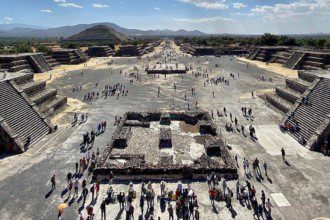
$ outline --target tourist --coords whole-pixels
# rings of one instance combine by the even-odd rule
[[[145,196],[143,195],[141,195],[140,200],[140,206],[141,212],[143,215],[144,209]]]
[[[263,207],[265,207],[265,203],[266,199],[264,191],[262,189],[261,194],[261,199]]]
[[[171,204],[169,204],[169,206],[167,210],[168,210],[169,216],[169,220],[174,220],[173,212],[173,208]]]
[[[74,193],[73,197],[80,195],[78,193],[79,185],[79,181],[77,177],[74,183]]]
[[[129,219],[134,219],[134,205],[133,207],[132,203],[129,203]]]
[[[95,184],[93,184],[90,189],[90,191],[92,195],[92,200],[94,200],[95,190]]]
[[[268,210],[268,215],[271,216],[271,209],[273,206],[271,203],[269,197],[265,205]]]
[[[68,189],[69,192],[68,197],[69,199],[71,197],[72,187],[73,189],[73,184],[71,180],[69,180]]]
[[[76,169],[75,173],[78,174],[79,163],[77,161],[75,164],[75,171]]]
[[[225,193],[227,186],[226,180],[223,178],[222,186],[223,190],[223,195],[225,198],[226,193]]]
[[[211,187],[211,176],[208,174],[206,178],[207,179],[207,183],[210,190]]]
[[[266,177],[267,176],[268,178],[268,173],[267,172],[268,166],[266,162],[266,160],[263,164],[264,169]]]
[[[106,219],[106,204],[105,200],[103,200],[100,207],[101,211],[101,220]]]
[[[88,190],[85,186],[82,191],[83,199],[83,206],[85,204],[88,193]]]
[[[215,188],[214,187],[209,190],[209,194],[212,206],[214,204],[215,196]]]
[[[286,161],[285,157],[286,155],[284,148],[282,148],[281,151],[282,158],[283,162],[287,162]]]
[[[236,197],[238,201],[240,197],[239,189],[240,191],[240,184],[239,180],[237,180],[236,185]]]
[[[161,191],[161,195],[165,194],[165,182],[163,181],[161,181],[160,186]]]
[[[53,175],[51,179],[52,189],[55,189],[56,188],[56,184],[55,175]]]

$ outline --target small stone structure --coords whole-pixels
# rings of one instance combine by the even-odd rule
[[[185,74],[187,71],[187,69],[185,65],[176,63],[177,64],[159,64],[151,65],[146,68],[147,73],[150,74]]]
[[[162,148],[168,148],[172,147],[172,142],[171,129],[169,128],[162,127],[160,128],[159,141],[159,147]]]
[[[116,132],[114,138],[114,147],[119,148],[123,148],[127,147],[128,143],[129,140],[132,134],[131,129],[130,127],[123,127],[120,129],[116,130]]]

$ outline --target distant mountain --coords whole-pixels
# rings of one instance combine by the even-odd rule
[[[10,23],[6,24],[0,24],[0,30],[7,31],[11,30],[15,28],[25,28],[42,29],[47,29],[50,27],[40,27],[42,26],[29,25],[17,23]]]
[[[104,25],[96,25],[70,37],[66,39],[72,41],[103,41],[108,40],[106,41],[122,42],[126,42],[130,39],[128,37],[121,33],[108,26]]]
[[[18,27],[12,27],[12,29],[8,29],[7,32],[9,36],[18,37],[54,37],[58,38],[60,37],[67,38],[80,32],[97,25],[104,25],[109,27],[115,30],[128,36],[194,36],[207,35],[207,34],[196,30],[194,31],[187,31],[182,29],[177,31],[169,30],[146,30],[146,31],[135,29],[129,29],[121,27],[113,23],[103,22],[105,23],[81,24],[70,26],[65,26],[54,28],[50,28],[46,29],[40,28],[22,27],[22,24]],[[3,33],[0,33],[0,37],[3,36]]]

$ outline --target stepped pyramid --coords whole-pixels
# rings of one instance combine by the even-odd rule
[[[129,41],[129,38],[123,34],[118,32],[115,30],[105,25],[98,25],[91,28],[89,28],[83,31],[68,38],[67,40],[72,41],[106,41],[121,42],[125,42]]]

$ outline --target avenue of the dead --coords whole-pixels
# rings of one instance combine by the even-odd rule
[[[95,219],[101,219],[101,203],[106,198],[110,185],[117,194],[123,192],[127,195],[131,180],[136,197],[132,201],[135,219],[169,219],[167,208],[171,203],[175,210],[176,202],[170,201],[160,208],[161,180],[165,181],[165,192],[176,191],[180,180],[185,188],[189,185],[197,197],[200,219],[257,219],[250,202],[236,199],[236,185],[238,180],[243,187],[247,180],[255,189],[258,203],[263,190],[273,207],[266,218],[294,220],[325,218],[330,216],[330,177],[329,158],[318,152],[308,150],[287,133],[281,132],[278,125],[284,116],[265,101],[265,94],[272,92],[275,87],[284,85],[285,76],[264,66],[260,67],[233,56],[191,56],[180,51],[173,41],[161,43],[152,53],[144,55],[140,59],[133,57],[117,57],[97,58],[75,69],[55,70],[40,77],[46,79],[48,87],[58,89],[59,94],[68,97],[68,103],[59,114],[52,118],[52,123],[57,125],[57,131],[47,135],[22,154],[5,157],[0,160],[0,219],[57,219],[59,203],[68,203],[62,214],[63,219],[77,219],[79,215],[88,216],[86,207],[93,205]],[[225,173],[219,172],[220,181],[216,188],[223,189],[222,182],[225,177],[227,186],[233,193],[230,209],[223,200],[211,203],[206,175],[213,173],[207,169],[192,178],[194,169],[188,170],[193,173],[165,173],[148,175],[141,170],[134,174],[120,171],[125,168],[125,155],[145,155],[143,162],[156,169],[166,163],[166,157],[183,167],[192,166],[205,152],[204,142],[206,138],[201,134],[197,122],[190,124],[183,120],[171,120],[170,131],[161,130],[159,121],[131,119],[127,123],[132,123],[126,148],[115,147],[108,152],[109,144],[114,137],[123,117],[129,112],[158,112],[157,120],[163,114],[177,112],[186,113],[205,112],[215,126],[228,161],[220,157],[215,159],[230,170]],[[80,185],[78,197],[69,197],[67,178],[69,172],[75,175],[75,163],[93,153],[96,155],[96,172],[85,171],[74,176],[73,181],[86,179],[88,194],[85,204],[83,204]],[[150,180],[156,196],[153,210],[147,210],[146,204],[143,215],[140,208],[141,186],[143,180],[146,185]],[[126,211],[117,203],[111,203],[105,206],[107,219],[126,219]],[[82,145],[84,133],[97,129],[98,124],[107,121],[106,129],[96,135],[95,140],[92,144]],[[113,163],[111,167],[117,167],[113,180],[109,184],[109,172],[101,169],[100,160],[107,160]],[[170,132],[171,140],[170,147],[159,148],[160,132]],[[124,88],[122,93],[117,91],[114,95],[103,95],[104,87],[117,85]],[[97,181],[101,182],[98,195],[93,200],[89,189]],[[171,69],[187,69],[186,73],[158,74],[162,68]],[[252,169],[252,163],[257,157],[260,162],[261,174],[255,174]],[[251,172],[245,173],[243,166],[243,159],[249,160]],[[52,189],[50,178],[56,175],[56,188]],[[247,115],[242,113],[242,106],[251,109],[252,113]],[[90,92],[99,93],[98,98],[87,98]],[[283,147],[286,152],[286,162],[282,160],[281,151]],[[255,134],[252,138],[249,133],[249,125],[254,128]],[[81,123],[81,115],[87,113],[88,117]],[[123,156],[110,160],[110,154]],[[266,162],[268,166],[267,175],[262,165]],[[73,123],[75,113],[78,117],[77,123]],[[232,132],[225,128],[232,124]],[[147,128],[143,127],[142,123],[148,123]],[[152,69],[158,73],[148,73]],[[221,77],[226,81],[216,81]],[[235,117],[239,123],[235,127]],[[168,68],[165,63],[172,63]]]

